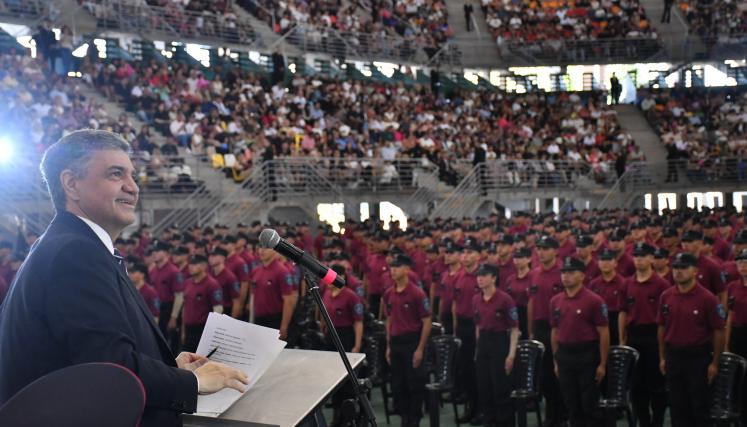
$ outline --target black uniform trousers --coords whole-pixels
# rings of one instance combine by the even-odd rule
[[[620,341],[619,336],[619,327],[618,329],[619,321],[619,311],[609,311],[608,314],[609,327],[610,337],[610,346],[619,345]]]
[[[599,387],[596,381],[596,370],[600,362],[599,347],[599,341],[568,344],[559,344],[556,356],[559,374],[559,387],[567,409],[571,427],[594,427],[601,426],[603,422],[597,407],[599,399]]]
[[[439,296],[435,296],[434,299],[432,306],[432,315],[433,319],[439,319],[440,311],[440,303],[441,297]],[[434,283],[432,286],[436,286]]]
[[[282,313],[277,313],[279,314],[274,314],[265,316],[255,317],[254,322],[257,325],[266,327],[274,329],[280,329],[281,324],[282,320]]]
[[[747,358],[747,326],[732,326],[730,341],[730,350],[734,353],[746,358]],[[743,383],[742,397],[743,395],[741,410],[741,420],[742,426],[747,426],[747,378]]]
[[[461,340],[461,345],[457,357],[457,370],[456,385],[459,392],[466,395],[468,403],[473,411],[477,408],[478,403],[476,378],[475,373],[475,348],[476,344],[475,327],[473,319],[469,317],[458,316],[456,332],[456,337]]]
[[[521,332],[520,340],[525,340],[529,339],[528,322],[528,311],[527,306],[517,306],[518,315],[519,319],[519,328]]]
[[[698,346],[678,347],[666,346],[666,381],[670,404],[672,425],[679,427],[705,427],[709,425],[708,416],[709,388],[707,380],[707,369],[712,357],[712,348],[710,344]]]
[[[379,317],[381,300],[382,299],[382,295],[375,295],[371,294],[370,296],[369,294],[369,307],[371,314],[372,312],[377,319]]]
[[[177,353],[180,349],[180,334],[179,327],[181,323],[181,315],[179,315],[176,329],[172,331],[168,331],[168,324],[170,320],[174,302],[161,302],[159,310],[159,323],[158,321],[159,328],[166,339],[173,352]]]
[[[659,355],[657,333],[658,326],[654,324],[646,325],[628,325],[627,330],[627,339],[626,344],[639,352],[639,358],[634,368],[631,389],[631,397],[634,414],[642,427],[662,427],[667,404],[667,397],[664,377],[661,373],[659,365]]]
[[[418,368],[414,368],[412,363],[413,355],[417,348],[420,337],[419,332],[390,337],[390,352],[393,397],[397,403],[403,426],[417,426],[422,414],[422,408],[424,401],[427,373],[423,362]]]
[[[346,352],[351,352],[355,344],[355,334],[354,329],[351,325],[346,327],[340,327],[336,328],[339,337],[343,347]],[[327,351],[337,351],[331,336],[328,331],[326,337],[326,341],[325,343]]]
[[[509,353],[510,341],[510,331],[489,331],[481,330],[477,341],[476,360],[476,373],[480,407],[483,414],[483,422],[485,426],[514,427],[514,414],[510,394],[513,388],[510,376],[505,373],[505,360]]]
[[[565,418],[565,408],[560,393],[558,381],[554,371],[554,357],[551,344],[551,328],[548,321],[541,320],[533,321],[533,332],[534,338],[542,343],[545,347],[540,374],[541,392],[545,399],[545,422],[546,426],[561,425]]]
[[[453,317],[452,313],[450,309],[445,309],[440,315],[440,319],[442,324],[444,328],[445,333],[449,335],[454,335],[453,321]]]
[[[183,351],[192,352],[196,352],[202,334],[205,326],[205,324],[199,324],[197,325],[184,325],[185,331],[185,338],[182,346]]]

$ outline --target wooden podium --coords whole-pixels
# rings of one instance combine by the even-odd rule
[[[222,415],[216,418],[187,415],[183,416],[185,427],[208,427],[215,426],[226,427],[275,426],[286,427],[295,426],[319,408],[324,401],[346,378],[346,371],[338,353],[334,352],[288,349],[284,349],[277,359],[253,387]],[[366,356],[359,353],[348,353],[348,358],[353,368],[357,368]]]

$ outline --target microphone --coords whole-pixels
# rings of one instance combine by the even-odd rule
[[[344,288],[344,281],[338,276],[336,272],[321,263],[311,255],[300,249],[279,236],[279,235],[274,229],[265,229],[260,233],[259,240],[260,247],[273,250],[303,267],[320,279],[320,283],[327,285],[332,285],[340,289]]]

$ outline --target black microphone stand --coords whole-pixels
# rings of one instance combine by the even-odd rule
[[[309,270],[302,267],[306,281],[309,286],[309,290],[327,326],[327,330],[342,360],[347,372],[348,379],[352,385],[359,405],[368,423],[372,427],[377,427],[375,415],[366,394],[362,389],[361,384],[348,359],[338,334],[332,323],[330,316],[324,305],[319,292],[319,278],[312,274]]]

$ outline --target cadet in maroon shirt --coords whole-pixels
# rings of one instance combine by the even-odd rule
[[[388,346],[386,352],[386,357],[391,367],[392,381],[392,393],[402,418],[402,426],[417,426],[422,416],[421,409],[423,405],[427,375],[423,362],[425,347],[430,334],[431,324],[431,315],[429,300],[424,291],[411,282],[408,275],[412,262],[406,255],[398,254],[391,262],[391,272],[396,284],[385,292],[383,299],[387,317],[386,324]]]
[[[440,282],[442,273],[444,272],[446,268],[442,258],[439,254],[439,248],[436,244],[429,246],[426,250],[426,265],[424,275],[421,279],[427,288],[430,301],[430,305],[432,308],[434,319],[438,319],[439,310],[440,306],[441,292]]]
[[[627,232],[623,229],[618,228],[611,233],[608,240],[608,248],[616,252],[617,256],[617,271],[622,277],[626,278],[632,276],[635,272],[635,268],[632,257],[625,251],[625,237],[627,236]]]
[[[383,287],[384,283],[383,277],[390,274],[385,253],[389,244],[387,238],[382,232],[378,232],[372,237],[371,246],[372,251],[366,261],[367,270],[364,278],[366,287],[370,311],[378,316],[380,312],[380,305],[381,297],[384,291]]]
[[[184,303],[182,318],[184,326],[183,333],[184,351],[194,352],[197,348],[209,314],[211,312],[223,313],[223,299],[221,286],[208,274],[208,259],[201,255],[193,255],[189,261],[191,277],[185,282]]]
[[[602,297],[608,308],[608,317],[610,333],[610,341],[611,345],[619,345],[619,340],[618,319],[621,303],[620,299],[625,280],[616,272],[616,256],[615,252],[605,248],[599,255],[598,267],[602,274],[590,282],[588,288]]]
[[[696,230],[689,230],[683,234],[682,241],[683,251],[693,255],[698,259],[697,267],[698,269],[696,279],[699,285],[703,286],[717,296],[722,305],[726,303],[726,277],[721,275],[721,269],[710,259],[701,253],[702,249],[703,233]]]
[[[361,349],[363,333],[363,323],[364,307],[361,298],[351,289],[347,285],[347,277],[345,268],[340,265],[335,265],[331,267],[345,282],[346,286],[340,289],[330,285],[325,287],[323,291],[323,302],[330,316],[333,325],[336,329],[346,352],[351,352],[358,353]],[[337,351],[328,333],[328,325],[322,324],[323,331],[327,337],[327,351]]]
[[[728,300],[727,298],[729,311],[726,328],[726,344],[725,349],[741,356],[747,358],[747,250],[743,250],[735,255],[735,259],[736,265],[740,275],[740,279],[732,282],[727,286]],[[741,415],[742,425],[747,426],[747,399],[743,399],[742,404]],[[747,382],[743,382],[743,396],[747,396]]]
[[[136,288],[154,317],[154,322],[158,323],[159,310],[160,304],[156,290],[146,282],[148,269],[146,265],[139,262],[129,264],[128,271],[130,279]]]
[[[730,260],[722,263],[722,272],[725,274],[727,283],[733,282],[741,279],[735,260]],[[743,229],[736,233],[733,242],[733,250],[734,254],[739,254],[745,249],[747,249],[747,229]]]
[[[499,276],[498,267],[483,263],[477,271],[477,280],[481,293],[473,296],[474,321],[476,326],[477,348],[475,361],[478,391],[483,418],[483,425],[514,426],[514,420],[512,404],[510,397],[512,386],[510,377],[517,344],[520,333],[518,326],[518,312],[514,302],[508,294],[495,286]]]
[[[171,245],[167,243],[158,241],[153,249],[153,257],[155,264],[153,268],[149,273],[150,281],[158,293],[160,302],[159,327],[169,343],[173,351],[178,351],[180,347],[179,342],[180,333],[178,329],[178,320],[182,309],[184,298],[184,276],[170,260]]]
[[[172,252],[172,260],[173,264],[178,268],[185,280],[190,277],[189,262],[190,250],[185,246],[176,246]]]
[[[667,282],[671,286],[673,282],[672,271],[669,265],[669,260],[670,254],[668,250],[664,248],[656,248],[654,255],[653,268],[656,274]]]
[[[586,286],[601,274],[597,260],[592,251],[593,239],[591,236],[585,235],[581,235],[576,240],[576,252],[574,257],[582,261],[586,266],[584,286]]]
[[[571,426],[593,426],[602,424],[596,409],[599,398],[599,384],[605,376],[609,344],[608,311],[603,299],[598,295],[584,287],[583,283],[586,266],[580,260],[570,257],[565,257],[562,268],[562,281],[565,292],[554,296],[551,301],[552,348],[556,356],[555,370],[558,376],[560,390],[567,409]]]
[[[558,257],[563,258],[567,256],[573,256],[575,253],[577,248],[570,236],[571,234],[569,226],[565,223],[561,223],[556,227],[554,236],[558,243]]]
[[[713,239],[712,252],[713,256],[717,257],[721,262],[729,260],[732,257],[730,245],[720,236],[719,229],[719,223],[714,219],[707,219],[703,225],[703,230],[704,238],[709,238]]]
[[[461,247],[453,242],[448,242],[445,249],[445,257],[446,269],[442,275],[440,283],[442,297],[441,298],[439,312],[439,319],[444,327],[447,334],[454,334],[454,325],[452,309],[454,294],[454,286],[457,279],[461,276],[463,269],[460,259],[461,255]]]
[[[276,253],[273,249],[260,248],[258,252],[261,263],[252,271],[252,295],[254,320],[256,324],[280,330],[280,338],[286,340],[291,319],[298,297],[297,283],[292,274],[281,264]]]
[[[238,279],[225,265],[225,261],[228,255],[227,250],[217,247],[209,254],[208,261],[212,275],[221,287],[223,294],[223,301],[224,313],[228,314],[241,312],[235,308],[240,304],[240,283]]]
[[[635,245],[633,250],[636,273],[626,280],[619,296],[620,303],[619,326],[621,344],[631,346],[639,352],[639,359],[634,368],[631,398],[634,412],[642,426],[662,426],[667,402],[664,378],[659,371],[659,359],[657,335],[656,313],[661,294],[670,286],[654,272],[652,267],[655,249],[647,244]]]
[[[546,401],[545,414],[549,425],[561,424],[566,415],[553,365],[554,356],[551,344],[550,309],[550,300],[556,295],[562,292],[561,271],[557,256],[558,241],[548,236],[543,236],[537,240],[536,245],[540,264],[532,269],[531,276],[530,296],[528,306],[528,328],[530,332],[530,339],[536,339],[545,345],[541,375],[542,391]]]
[[[658,334],[661,371],[666,376],[671,412],[672,426],[709,426],[708,414],[709,390],[708,385],[716,376],[719,358],[725,343],[725,331],[726,311],[717,298],[697,283],[696,276],[698,259],[690,253],[680,253],[675,258],[672,265],[674,278],[676,286],[668,288],[661,296],[658,314]]]
[[[335,266],[339,266],[343,268],[346,283],[346,287],[353,291],[359,298],[364,305],[366,304],[365,293],[365,288],[363,284],[353,273],[350,261],[350,256],[346,253],[339,253],[339,254],[331,256],[329,264],[331,268]]]
[[[474,356],[476,342],[474,333],[475,329],[472,304],[474,296],[479,292],[476,273],[479,266],[481,247],[475,239],[469,239],[465,241],[463,256],[463,271],[454,284],[454,300],[452,304],[452,310],[455,335],[462,341],[457,358],[456,388],[467,396],[466,412],[459,422],[469,422],[478,415],[477,407],[478,403],[477,388],[475,373]]]
[[[235,318],[239,318],[243,316],[242,309],[247,298],[248,299],[251,274],[251,270],[249,265],[245,260],[236,250],[236,246],[237,240],[236,236],[228,235],[222,241],[221,247],[228,253],[225,260],[225,268],[231,271],[240,283],[240,289],[239,304],[237,304],[230,314]]]
[[[529,289],[531,285],[531,270],[530,266],[531,260],[531,251],[527,248],[519,248],[514,251],[513,258],[513,262],[515,266],[516,272],[507,279],[506,291],[513,299],[517,307],[519,322],[519,326],[521,333],[521,339],[528,339],[529,336],[527,314],[527,306],[529,299]]]
[[[508,234],[504,234],[497,243],[496,250],[498,258],[496,264],[499,269],[498,287],[505,291],[508,284],[508,278],[512,275],[516,273],[516,269],[512,259],[514,247],[514,238]]]

